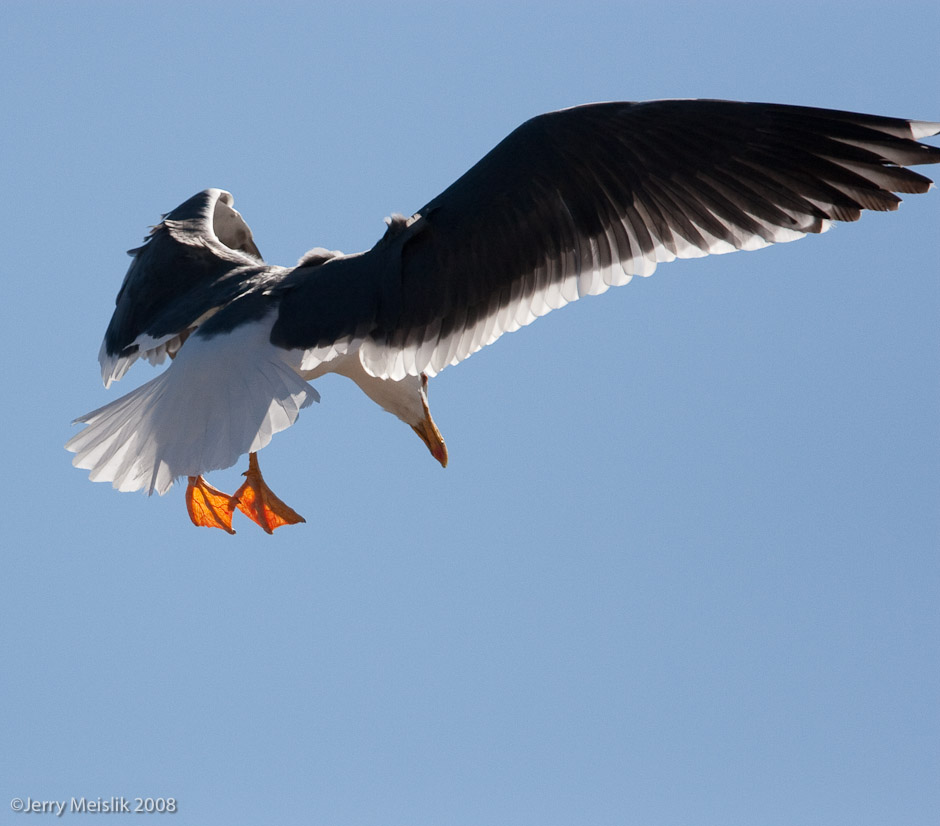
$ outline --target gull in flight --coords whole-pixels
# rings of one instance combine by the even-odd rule
[[[122,491],[166,492],[177,478],[187,477],[186,506],[193,523],[232,532],[232,515],[238,509],[269,533],[278,526],[305,521],[266,486],[255,455],[319,396],[309,382],[329,372],[349,377],[375,402],[410,426],[441,465],[447,465],[447,448],[428,407],[428,378],[556,308],[652,273],[660,262],[759,248],[827,230],[833,221],[856,221],[863,210],[895,210],[901,193],[925,193],[932,182],[908,166],[940,162],[940,148],[919,141],[940,132],[940,124],[798,106],[707,100],[594,103],[544,114],[523,123],[451,186],[409,217],[394,215],[375,247],[352,255],[315,247],[291,268],[265,263],[229,192],[208,188],[167,213],[133,255],[99,354],[104,385],[120,380],[136,360],[173,361],[157,378],[76,421],[86,426],[65,445],[75,455],[73,464]],[[245,483],[231,496],[206,483],[204,474],[234,465],[244,453],[250,457]]]

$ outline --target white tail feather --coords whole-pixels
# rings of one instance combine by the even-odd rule
[[[301,351],[286,351],[269,343],[272,317],[211,338],[192,336],[169,368],[156,378],[111,403],[75,420],[87,426],[65,445],[76,454],[73,465],[90,470],[90,480],[111,482],[118,490],[165,493],[177,478],[205,473],[233,465],[241,455],[262,449],[274,434],[294,424],[301,409],[320,399],[315,389],[300,378],[294,368],[299,367]]]

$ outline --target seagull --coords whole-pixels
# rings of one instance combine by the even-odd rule
[[[351,378],[370,399],[411,427],[442,466],[447,466],[448,450],[428,406],[428,378],[556,308],[652,273],[660,262],[760,248],[827,230],[834,221],[856,221],[863,210],[894,211],[901,200],[896,193],[925,193],[933,182],[907,166],[940,162],[940,148],[918,141],[940,133],[940,123],[779,104],[690,99],[587,104],[544,114],[524,122],[447,189],[409,217],[393,214],[381,239],[368,251],[348,255],[317,246],[291,268],[266,264],[229,191],[214,188],[198,193],[167,214],[132,256],[98,355],[105,387],[120,379],[138,359],[170,366],[146,384],[75,421],[86,426],[65,445],[93,481],[109,481],[117,490],[164,494],[178,478],[187,477],[186,507],[193,524],[232,532],[232,515],[238,509],[266,531],[305,520],[267,488],[256,454],[320,397],[310,382],[329,372]],[[246,453],[250,460],[244,484],[231,496],[209,485],[203,475],[233,465]]]

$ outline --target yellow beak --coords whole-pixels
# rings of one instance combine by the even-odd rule
[[[448,462],[448,455],[446,446],[440,432],[429,413],[427,413],[426,418],[418,426],[412,426],[413,430],[422,440],[428,448],[433,457],[440,463],[442,467],[446,467]]]
[[[418,425],[412,425],[412,429],[422,440],[428,448],[434,458],[440,463],[442,467],[446,467],[448,462],[448,455],[446,446],[438,428],[433,420],[428,405],[427,396],[428,376],[422,372],[421,377],[421,399],[425,418]]]

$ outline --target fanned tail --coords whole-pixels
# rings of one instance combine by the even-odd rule
[[[241,455],[262,449],[274,434],[294,424],[301,409],[320,399],[317,391],[294,372],[301,355],[274,346],[268,341],[273,320],[269,317],[216,337],[192,336],[170,367],[156,378],[116,400],[75,420],[87,426],[64,446],[76,454],[73,465],[90,470],[90,480],[110,482],[118,490],[165,493],[176,479],[232,466]]]

